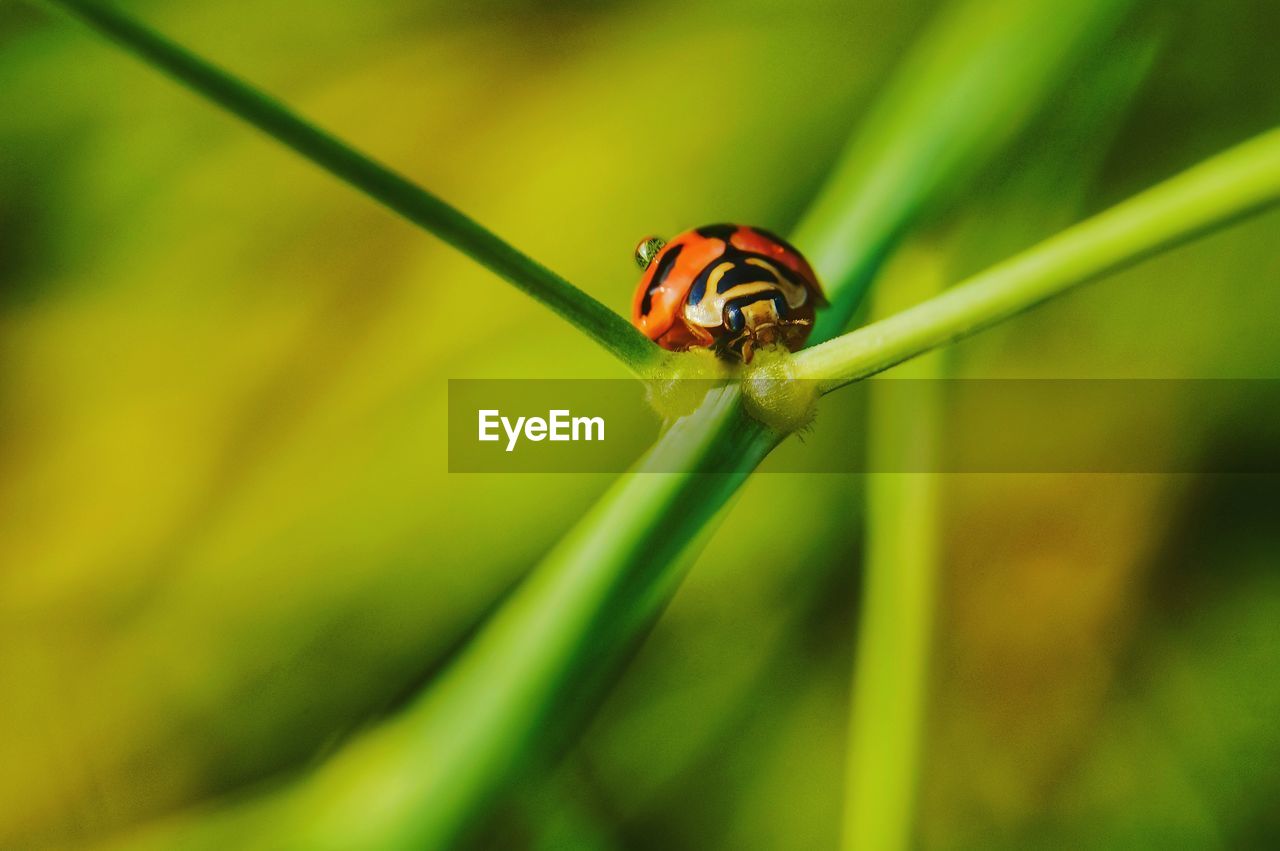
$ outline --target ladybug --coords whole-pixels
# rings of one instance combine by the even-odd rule
[[[666,242],[656,237],[644,238],[636,248],[636,262],[644,272],[633,298],[632,324],[665,349],[677,351],[703,347],[748,363],[757,349],[778,343],[793,351],[800,349],[812,330],[816,308],[827,303],[810,263],[788,242],[764,229],[730,224],[716,224],[692,229]]]

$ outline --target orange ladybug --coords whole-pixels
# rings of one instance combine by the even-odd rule
[[[690,230],[665,243],[654,236],[641,241],[636,250],[636,261],[644,271],[633,299],[632,324],[665,349],[679,351],[702,346],[748,363],[757,349],[778,343],[793,351],[802,347],[812,329],[816,308],[827,303],[812,267],[791,244],[764,229],[728,224],[716,224]]]

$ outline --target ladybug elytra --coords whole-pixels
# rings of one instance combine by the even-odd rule
[[[644,271],[633,300],[632,324],[665,349],[678,351],[702,347],[749,362],[757,349],[778,343],[793,351],[802,347],[812,329],[816,308],[826,302],[812,267],[795,248],[781,238],[763,229],[729,224],[716,224],[690,230],[665,243],[655,237],[645,238],[636,248],[636,261]]]

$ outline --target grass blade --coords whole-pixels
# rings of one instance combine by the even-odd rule
[[[449,204],[307,121],[274,99],[109,6],[92,0],[43,0],[75,18],[191,90],[210,100],[488,268],[494,273],[541,302],[596,341],[641,377],[649,377],[663,360],[665,354],[621,316],[509,244]]]
[[[965,0],[944,12],[944,18],[915,45],[874,109],[851,141],[836,171],[800,224],[792,239],[805,250],[826,285],[831,306],[819,316],[812,341],[828,340],[843,331],[855,313],[883,257],[913,222],[961,186],[1024,126],[1082,49],[1109,33],[1128,4],[1127,0],[1052,0],[1030,3],[1020,0]]]
[[[1271,131],[1217,155],[1081,223],[915,307],[798,353],[794,358],[798,376],[818,380],[824,393],[884,370],[934,348],[966,336],[1029,309],[1065,291],[1280,202],[1280,129]]]

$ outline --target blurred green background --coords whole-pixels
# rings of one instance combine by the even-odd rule
[[[478,266],[68,22],[13,1],[0,7],[0,847],[89,842],[211,797],[267,786],[313,763],[412,694],[611,480],[605,475],[448,475],[444,457],[447,377],[616,377],[621,368],[589,341]],[[725,219],[787,232],[935,3],[919,2],[335,2],[182,0],[125,4],[155,27],[253,81],[458,206],[622,313],[630,303],[635,239]],[[1267,847],[1280,834],[1280,481],[1210,474],[949,476],[943,481],[943,564],[916,839],[922,847]],[[523,780],[475,840],[484,847],[823,848],[837,844],[860,554],[860,477],[768,474],[754,477],[587,731],[550,771]],[[909,243],[878,286],[890,290],[926,266],[954,280],[1280,120],[1275,52],[1280,10],[1271,0],[1147,2],[1063,84],[1017,144]],[[1280,214],[1271,213],[1141,265],[956,347],[949,362],[964,377],[1280,377]],[[1201,460],[1277,456],[1280,450],[1188,433],[1170,450]],[[761,515],[784,516],[787,535],[768,541],[741,531]]]

